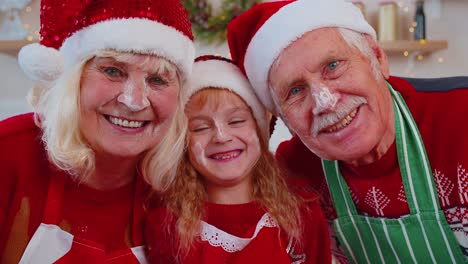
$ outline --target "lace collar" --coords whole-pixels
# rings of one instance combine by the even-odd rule
[[[263,227],[270,227],[270,228],[278,226],[277,222],[266,212],[259,221],[256,226],[255,231],[251,238],[241,238],[230,234],[214,226],[209,224],[204,221],[201,221],[201,231],[200,236],[202,241],[207,241],[211,246],[216,247],[221,247],[227,252],[235,252],[240,251],[252,241],[258,234]]]

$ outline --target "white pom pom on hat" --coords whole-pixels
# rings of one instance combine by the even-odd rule
[[[63,70],[63,59],[60,52],[58,50],[44,46],[38,43],[34,43],[25,46],[21,49],[18,55],[18,61],[20,66],[24,72],[31,80],[36,81],[46,81],[48,82],[53,81],[58,78],[61,74]]]

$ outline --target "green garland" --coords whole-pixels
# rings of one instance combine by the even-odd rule
[[[224,42],[226,39],[227,26],[231,19],[237,16],[259,2],[254,0],[223,0],[222,9],[219,15],[212,15],[212,6],[205,0],[184,0],[182,3],[189,13],[190,20],[192,24],[192,28],[195,38],[207,44],[220,43]]]

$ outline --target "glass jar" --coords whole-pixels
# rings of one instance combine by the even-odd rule
[[[391,0],[381,0],[379,8],[378,25],[378,37],[379,41],[392,41],[397,39],[397,21],[398,7],[395,1]]]

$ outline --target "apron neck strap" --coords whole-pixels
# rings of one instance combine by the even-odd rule
[[[143,245],[144,243],[143,235],[144,229],[143,230],[144,224],[145,214],[144,207],[144,203],[148,194],[149,187],[143,179],[143,178],[138,171],[137,176],[133,198],[132,221],[131,226],[132,224],[131,235],[132,241],[134,245]]]
[[[411,215],[423,211],[438,211],[440,207],[437,198],[437,194],[432,177],[431,169],[428,160],[423,142],[416,124],[408,108],[401,95],[395,91],[388,82],[387,85],[391,94],[394,108],[395,128],[397,155],[403,183]],[[334,161],[322,160],[323,169],[335,207],[338,217],[351,214],[358,215],[357,211],[350,194],[348,186],[340,171],[338,161]]]
[[[49,181],[48,189],[43,217],[43,223],[48,224],[58,225],[59,220],[60,218],[60,214],[64,189],[65,182],[65,178],[63,174],[53,171],[50,176]]]
[[[437,193],[433,179],[432,172],[423,141],[416,124],[409,110],[400,93],[396,91],[388,84],[390,90],[392,94],[395,112],[396,146],[399,166],[406,195],[409,207],[413,212],[418,213],[421,211],[435,211],[436,214],[440,209]]]

